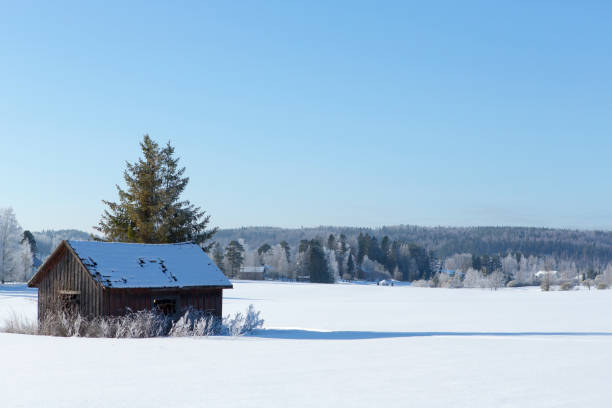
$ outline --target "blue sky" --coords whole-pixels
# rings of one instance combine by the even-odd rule
[[[380,226],[394,224],[448,225],[516,225],[612,229],[612,7],[608,2],[541,1],[537,2],[259,2],[131,2],[0,2],[0,206],[13,206],[24,229],[73,228],[91,230],[103,211],[102,199],[116,200],[114,185],[121,182],[125,161],[136,161],[143,133],[161,142],[172,141],[191,181],[184,197],[210,211],[213,224],[223,228],[251,225],[293,227],[323,225]]]

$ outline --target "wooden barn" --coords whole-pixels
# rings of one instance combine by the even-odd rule
[[[77,311],[86,316],[121,315],[128,311],[151,310],[155,308],[167,314],[172,314],[190,307],[221,317],[223,289],[231,289],[232,285],[222,272],[198,245],[191,243],[169,244],[142,244],[69,240],[61,243],[29,281],[28,286],[38,288],[38,311],[39,321],[49,311],[59,308],[66,308]]]
[[[269,267],[265,265],[261,266],[245,266],[241,267],[238,275],[238,279],[249,280],[264,280],[266,275],[268,272]]]

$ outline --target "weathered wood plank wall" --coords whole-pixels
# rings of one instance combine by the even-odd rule
[[[159,289],[142,288],[136,289],[111,289],[104,290],[105,305],[109,305],[104,310],[104,314],[115,315],[120,315],[125,314],[128,308],[133,311],[142,310],[152,310],[154,299],[171,298],[176,299],[177,303],[176,307],[179,311],[189,307],[199,310],[207,311],[216,316],[222,317],[222,289],[212,288],[185,288],[181,289],[177,288]]]
[[[88,273],[69,251],[64,251],[60,256],[57,262],[45,275],[42,279],[39,285],[39,302],[38,306],[39,318],[40,320],[48,310],[57,307],[59,304],[61,291],[70,291],[79,292],[79,300],[78,311],[85,316],[98,316],[102,314],[102,287],[90,277]]]

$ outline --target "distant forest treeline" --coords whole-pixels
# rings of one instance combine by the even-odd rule
[[[32,232],[36,242],[38,254],[39,257],[43,260],[50,255],[55,248],[60,244],[62,240],[91,240],[91,234],[83,231],[72,229],[65,229],[63,230],[45,230],[37,232]]]
[[[330,282],[342,279],[359,279],[374,280],[387,277],[408,281],[435,279],[443,269],[456,270],[466,273],[471,269],[483,272],[483,277],[494,271],[501,271],[506,281],[511,279],[524,283],[534,283],[536,272],[547,268],[558,269],[568,278],[579,276],[592,278],[612,268],[612,232],[513,227],[435,227],[397,226],[376,228],[328,227],[323,226],[314,228],[287,229],[268,227],[253,227],[219,230],[213,238],[216,242],[211,252],[212,259],[231,277],[236,277],[241,266],[270,265],[269,277],[281,279],[295,279],[299,276],[310,276],[312,281]],[[90,234],[76,230],[34,232],[40,257],[44,259],[64,239],[92,239]]]
[[[303,240],[318,238],[326,239],[330,234],[339,235],[344,234],[356,249],[359,234],[368,234],[377,238],[379,243],[385,235],[396,241],[416,244],[429,251],[433,251],[438,258],[444,259],[455,254],[468,253],[479,256],[520,252],[525,256],[551,256],[557,259],[568,260],[583,268],[599,265],[604,265],[612,261],[612,231],[597,231],[518,227],[424,227],[405,225],[376,228],[333,227],[324,226],[312,228],[289,229],[269,227],[249,227],[219,230],[214,239],[224,247],[233,240],[243,239],[250,247],[256,248],[266,243],[272,244],[284,241],[294,248]]]

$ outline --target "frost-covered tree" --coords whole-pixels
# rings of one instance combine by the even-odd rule
[[[472,254],[462,253],[460,254],[455,254],[447,258],[444,262],[444,268],[448,270],[455,270],[464,272],[468,270],[468,269],[472,267]]]
[[[21,248],[22,230],[18,223],[12,208],[0,209],[0,282],[4,283],[8,279],[16,277],[15,275],[19,272],[21,260],[20,256]]]
[[[470,268],[466,271],[463,283],[464,287],[469,288],[482,288],[486,287],[487,282],[481,271],[473,268]]]
[[[598,278],[598,283],[603,283],[607,285],[608,287],[612,287],[612,263],[609,263],[603,271],[597,278]]]
[[[532,256],[527,257],[523,256],[519,262],[519,266],[518,270],[515,275],[515,280],[523,284],[532,284],[535,278],[535,274],[540,268],[540,263],[536,257]]]
[[[505,286],[506,279],[502,271],[498,270],[497,270],[490,274],[486,277],[487,281],[487,285],[490,289],[495,290],[496,290]]]
[[[382,278],[390,278],[391,276],[390,274],[382,264],[376,261],[371,259],[366,255],[363,260],[361,268],[365,274],[365,278],[370,280],[374,280]]]
[[[400,280],[403,278],[401,271],[400,271],[398,266],[395,266],[394,270],[393,271],[393,277],[394,279],[399,281]]]
[[[31,231],[27,230],[26,229],[23,233],[23,237],[21,243],[27,242],[30,248],[30,252],[32,253],[32,256],[35,256],[38,252],[36,240],[34,236]]]
[[[143,156],[135,163],[126,162],[127,169],[123,172],[126,189],[116,186],[120,202],[102,201],[107,207],[98,225],[94,228],[102,233],[107,240],[125,242],[156,243],[167,243],[192,241],[202,246],[207,252],[213,245],[210,241],[217,229],[207,229],[211,217],[204,211],[181,198],[190,178],[184,177],[185,167],[179,168],[178,163],[179,159],[174,157],[174,148],[169,142],[163,149],[146,134],[140,144]]]
[[[263,260],[264,264],[270,266],[270,271],[268,276],[276,277],[282,279],[287,279],[291,277],[290,269],[290,265],[286,256],[284,248],[279,244],[272,246],[271,250],[267,251],[263,256]]]
[[[446,273],[439,273],[434,276],[438,279],[433,279],[434,283],[437,280],[437,287],[446,288],[460,288],[464,286],[459,273],[456,273],[452,276]],[[471,256],[470,259],[471,261]]]
[[[27,281],[32,274],[33,258],[33,254],[29,243],[26,241],[20,243],[19,254],[19,262],[17,268],[16,275],[16,279],[23,282]]]
[[[264,258],[259,255],[257,250],[251,249],[249,245],[242,239],[237,240],[243,248],[243,261],[242,266],[259,266],[265,263],[263,259]]]
[[[514,256],[510,254],[501,259],[502,269],[504,275],[513,278],[511,279],[516,279],[516,276],[519,269],[519,264]]]
[[[335,281],[339,280],[341,276],[340,273],[339,264],[336,255],[336,251],[334,250],[329,250],[329,249],[325,251],[327,257],[328,263],[328,270],[331,275],[333,275]]]
[[[579,277],[578,269],[574,261],[566,260],[561,260],[557,262],[557,266],[560,274],[560,279],[566,281],[575,279]]]

